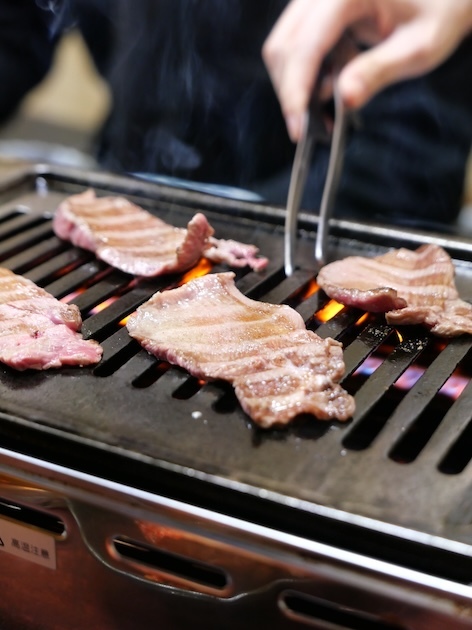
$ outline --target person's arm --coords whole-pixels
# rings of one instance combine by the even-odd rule
[[[21,100],[46,74],[51,64],[55,43],[51,36],[49,26],[53,14],[40,8],[32,0],[0,0],[0,121],[4,120],[14,112]]]
[[[290,136],[294,141],[299,138],[302,119],[322,61],[348,28],[354,38],[371,46],[356,56],[344,67],[339,77],[339,90],[347,106],[353,108],[361,107],[376,93],[389,84],[426,73],[441,64],[456,48],[472,29],[472,0],[291,0],[264,44],[262,53],[286,120]]]

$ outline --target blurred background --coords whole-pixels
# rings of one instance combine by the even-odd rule
[[[77,167],[92,168],[97,165],[91,156],[94,138],[106,117],[110,107],[110,95],[106,84],[97,72],[80,34],[74,30],[63,37],[57,49],[52,70],[42,83],[35,88],[24,100],[16,115],[0,128],[0,160],[7,161],[18,159],[36,162],[45,161]],[[462,218],[472,227],[472,155],[464,188],[464,212]]]
[[[94,138],[108,112],[110,104],[110,97],[106,84],[98,74],[80,34],[71,30],[61,41],[57,49],[52,70],[42,83],[28,94],[14,118],[0,128],[0,157],[16,157],[34,161],[50,160],[51,162],[77,166],[86,166],[94,165],[90,153]]]

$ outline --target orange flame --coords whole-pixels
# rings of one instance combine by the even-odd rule
[[[64,266],[55,273],[55,277],[59,278],[65,276],[76,268],[76,264],[72,262]]]
[[[196,265],[186,273],[184,275],[180,283],[180,284],[184,284],[196,278],[206,275],[212,269],[212,265],[207,259],[203,258]]]
[[[370,313],[366,312],[357,320],[355,324],[357,326],[361,326],[368,318]]]
[[[68,303],[70,302],[80,295],[85,292],[86,288],[80,288],[64,296],[59,300],[64,303]]]
[[[333,318],[334,316],[344,308],[344,305],[339,303],[334,300],[330,300],[326,305],[326,306],[316,313],[316,318],[322,322],[326,322]]]
[[[310,280],[306,288],[301,292],[300,296],[302,301],[307,299],[309,298],[314,294],[319,291],[319,286],[313,278],[312,280]]]
[[[91,310],[89,314],[94,315],[102,311],[113,303],[118,299],[118,296],[112,296],[103,302],[97,305],[93,308]]]

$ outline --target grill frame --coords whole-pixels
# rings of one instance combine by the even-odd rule
[[[285,431],[262,432],[254,428],[237,405],[230,413],[212,410],[212,404],[222,397],[222,407],[234,405],[226,385],[208,384],[187,398],[178,400],[178,411],[173,413],[173,426],[165,425],[165,443],[149,445],[154,437],[164,438],[163,429],[150,422],[149,404],[165,417],[174,392],[191,380],[183,371],[171,367],[149,388],[140,388],[130,398],[129,375],[141,376],[154,361],[141,350],[136,355],[122,330],[110,337],[108,332],[123,315],[122,309],[109,325],[100,314],[84,321],[84,334],[103,341],[108,361],[125,359],[126,373],[102,376],[99,394],[93,391],[91,370],[64,369],[55,374],[18,374],[3,368],[1,378],[0,431],[3,448],[165,497],[170,497],[282,531],[466,584],[472,574],[472,495],[470,466],[454,477],[437,471],[438,453],[445,452],[467,425],[468,391],[457,405],[459,420],[450,412],[418,457],[411,464],[401,465],[387,457],[393,441],[417,419],[414,404],[426,389],[430,396],[437,385],[418,383],[400,403],[400,410],[383,428],[370,447],[360,451],[345,449],[339,439],[356,425],[310,422]],[[284,280],[282,254],[283,210],[227,200],[102,173],[87,173],[55,167],[38,166],[21,170],[2,185],[0,213],[31,195],[35,207],[33,213],[49,217],[53,209],[50,201],[93,185],[100,192],[125,194],[142,205],[171,204],[172,222],[188,218],[196,207],[207,212],[218,236],[255,241],[272,260],[267,272],[237,274],[239,288],[249,296],[272,301],[291,300],[310,278],[309,264],[317,218],[304,212],[300,224],[300,255],[303,267],[290,278]],[[457,264],[459,289],[466,299],[472,268],[472,244],[466,239],[410,230],[400,230],[345,221],[332,221],[331,256],[385,251],[389,246],[414,246],[433,241],[447,248]],[[380,383],[395,380],[430,340],[425,332],[397,344],[381,379],[370,378],[367,388],[355,394],[360,416],[371,407]],[[74,283],[103,272],[105,266],[74,248],[60,247],[41,221],[32,230],[33,247],[57,248],[60,263],[76,265]],[[376,322],[368,324],[345,350],[348,373],[392,332]],[[456,357],[469,351],[472,341],[460,339],[449,343],[450,353],[438,353],[434,369],[435,382],[440,383],[457,363]],[[336,318],[315,327],[319,335],[340,337],[363,314],[345,309]],[[169,284],[169,279],[143,282],[125,304],[131,310],[154,290]],[[148,399],[146,421],[140,425],[140,439],[134,442],[126,424],[132,421],[136,408],[143,414],[143,391]],[[328,300],[317,292],[297,307],[306,320]],[[109,272],[100,299],[131,281],[124,273]],[[101,423],[102,404],[110,402],[126,412],[117,424],[116,416]],[[45,262],[24,274],[36,281],[52,277]],[[81,388],[90,395],[77,414],[77,398],[69,398],[82,378]],[[26,263],[25,253],[17,251],[7,265],[20,272]],[[60,277],[44,285],[60,298],[64,291]],[[87,312],[98,299],[80,296],[76,302]],[[195,397],[207,417],[194,419]],[[29,211],[16,219],[19,231],[30,218]],[[239,228],[238,234],[223,233],[228,226]],[[158,401],[148,393],[158,384]],[[307,487],[307,479],[316,480],[316,487]],[[212,444],[224,447],[219,453]],[[182,447],[182,433],[188,438]]]

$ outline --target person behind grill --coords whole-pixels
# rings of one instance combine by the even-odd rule
[[[93,148],[103,168],[120,172],[144,172],[249,189],[269,203],[285,205],[294,150],[270,76],[278,89],[269,47],[265,54],[272,76],[264,65],[261,50],[275,23],[287,8],[287,0],[206,0],[200,3],[190,0],[37,0],[0,0],[0,120],[5,121],[14,113],[23,96],[48,73],[56,45],[65,31],[74,26],[80,30],[98,69],[110,86],[113,108]],[[401,81],[378,92],[359,111],[360,124],[348,144],[336,210],[337,216],[356,217],[399,223],[420,222],[446,225],[454,220],[461,207],[465,171],[472,133],[472,44],[468,38],[439,68],[418,78]],[[329,146],[316,151],[302,206],[317,211],[325,178]],[[293,0],[288,10],[306,11],[307,25],[316,6],[342,7],[341,0]],[[408,0],[364,0],[363,6],[409,5]],[[329,32],[322,15],[313,30]],[[423,0],[438,10],[443,0]],[[467,2],[471,0],[451,0],[448,4]]]

